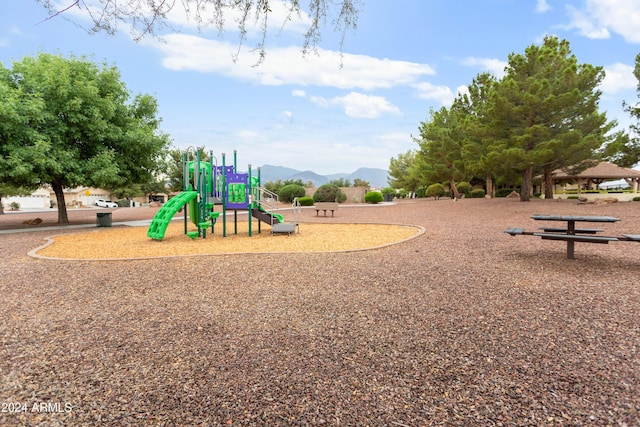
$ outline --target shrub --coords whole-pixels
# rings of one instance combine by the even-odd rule
[[[364,199],[366,203],[376,204],[382,202],[383,198],[383,196],[380,192],[376,191],[371,191],[366,193]]]
[[[484,198],[486,194],[484,189],[473,189],[471,192],[471,198]]]
[[[325,184],[320,186],[314,194],[313,197],[314,202],[336,202],[341,203],[345,201],[347,197],[345,193],[341,191],[339,187],[335,185],[331,184]]]
[[[303,197],[306,195],[306,191],[304,187],[297,184],[289,184],[282,187],[279,192],[278,195],[280,201],[286,203],[292,203],[295,197]]]
[[[496,190],[495,195],[495,197],[506,197],[514,191],[519,192],[518,189],[514,188],[504,188]]]
[[[312,197],[304,196],[305,197],[300,197],[299,196],[298,201],[301,206],[313,206],[314,202]]]
[[[396,194],[396,190],[394,188],[390,187],[386,187],[382,189],[381,192],[383,195],[387,194],[391,194],[395,195]]]
[[[392,202],[394,197],[396,196],[396,191],[394,188],[390,187],[386,187],[381,190],[381,192],[383,196],[383,200],[386,202]]]
[[[457,189],[460,196],[464,194],[465,197],[471,197],[472,186],[467,182],[459,182],[456,186]]]
[[[11,210],[15,211],[20,210],[20,204],[16,202],[11,202],[10,205]]]
[[[640,202],[640,197],[635,197],[631,200]]]
[[[430,185],[426,190],[425,195],[427,197],[433,197],[436,199],[446,194],[445,188],[443,184],[438,183]]]

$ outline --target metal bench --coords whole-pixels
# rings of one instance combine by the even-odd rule
[[[319,211],[324,211],[324,215],[326,218],[327,214],[327,211],[331,211],[332,217],[334,216],[334,211],[338,209],[339,204],[336,202],[317,202],[314,204],[314,208],[316,211],[316,216],[320,215],[319,214]]]

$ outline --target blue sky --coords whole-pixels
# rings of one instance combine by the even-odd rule
[[[523,53],[527,46],[540,43],[545,34],[567,39],[579,62],[603,66],[608,74],[602,85],[601,110],[625,127],[631,122],[621,106],[622,101],[637,102],[636,80],[632,73],[635,57],[640,51],[640,3],[635,0],[451,0],[363,0],[357,30],[346,35],[341,60],[339,35],[332,32],[331,17],[324,28],[318,55],[300,55],[306,16],[291,21],[282,31],[275,0],[272,30],[268,33],[266,61],[255,68],[256,54],[252,52],[258,32],[252,30],[235,63],[232,56],[239,49],[237,33],[231,28],[221,35],[215,30],[196,30],[177,7],[170,15],[172,29],[165,31],[161,40],[147,37],[136,43],[124,24],[117,35],[89,34],[78,24],[88,26],[76,9],[46,21],[47,13],[35,0],[5,2],[0,17],[0,62],[7,68],[15,60],[42,52],[84,56],[96,62],[117,66],[131,94],[149,93],[158,99],[163,131],[171,136],[175,147],[205,146],[216,154],[238,152],[238,166],[280,165],[324,174],[353,172],[360,167],[388,168],[390,158],[417,147],[411,136],[417,134],[420,122],[428,119],[430,109],[445,106],[478,74],[487,70],[501,77],[509,53]],[[73,0],[60,0],[61,9]]]

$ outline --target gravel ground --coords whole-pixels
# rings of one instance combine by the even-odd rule
[[[617,216],[621,222],[604,225],[606,236],[640,232],[640,203],[631,202],[597,206],[566,201],[462,200],[405,200],[390,206],[341,207],[334,218],[315,217],[315,211],[303,211],[303,222],[351,222],[409,224],[425,227],[426,233],[404,243],[370,251],[342,253],[245,254],[116,261],[59,261],[30,258],[27,253],[44,242],[51,230],[0,235],[3,256],[0,265],[0,426],[21,426],[350,425],[420,426],[424,425],[479,426],[504,425],[640,426],[640,243],[576,244],[576,260],[565,259],[565,244],[526,236],[511,237],[502,232],[507,226],[534,229],[541,225],[528,217],[534,213]],[[136,219],[153,216],[153,208],[115,210],[113,221]],[[0,228],[17,227],[16,218],[36,215],[10,214],[0,218]],[[72,222],[95,222],[95,211],[73,212]]]

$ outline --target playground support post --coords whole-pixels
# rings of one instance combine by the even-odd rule
[[[227,193],[226,186],[226,175],[225,153],[222,153],[222,185],[221,189],[223,220],[223,237],[227,237],[226,230],[226,196],[227,198],[226,191]]]
[[[183,191],[187,191],[187,185],[189,180],[188,161],[188,148],[183,154]],[[183,220],[184,226],[184,234],[186,235],[188,230],[187,223],[187,205],[185,204],[183,208],[184,212]]]
[[[260,189],[261,171],[261,167],[257,167],[257,178],[256,185],[257,185],[255,189],[252,188],[253,194],[255,198],[255,205],[259,210],[261,207],[261,198]],[[261,221],[258,221],[258,232],[260,235],[261,231]],[[250,179],[251,181],[251,176]]]
[[[247,203],[248,211],[248,234],[250,238],[252,235],[252,199],[251,168],[251,164],[249,164],[248,167],[247,191],[248,195],[248,205]]]
[[[237,173],[237,150],[234,149],[233,154],[233,174]],[[237,214],[237,210],[234,210],[234,234],[238,235],[237,222],[238,224]]]
[[[214,167],[213,161],[214,157],[213,154],[213,150],[210,150],[209,167],[209,176],[211,184],[211,189],[208,195],[208,198],[211,198],[213,202],[213,200],[215,188],[214,187],[214,175],[217,165],[217,158],[216,160],[216,164]],[[213,212],[213,208],[212,206],[212,210]]]

